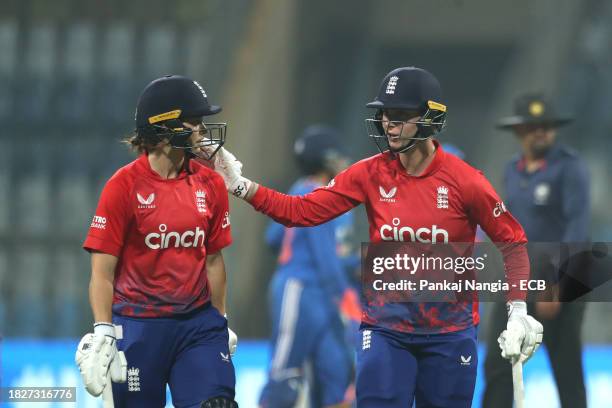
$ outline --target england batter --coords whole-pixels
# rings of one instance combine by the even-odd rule
[[[433,137],[445,124],[447,107],[443,102],[440,85],[436,78],[425,70],[413,67],[394,69],[383,78],[377,97],[366,106],[375,110],[374,118],[366,120],[370,136],[376,141],[381,153],[358,162],[336,176],[327,186],[302,196],[288,196],[252,182],[241,175],[241,165],[232,154],[224,150],[215,158],[215,168],[224,178],[228,190],[238,197],[244,198],[257,210],[288,226],[313,226],[330,220],[363,203],[366,207],[371,242],[391,241],[448,242],[474,242],[476,228],[479,224],[490,238],[497,243],[520,244],[527,242],[522,227],[504,208],[499,197],[482,173],[444,151]],[[417,407],[470,407],[474,389],[477,363],[476,330],[479,320],[477,302],[419,303],[365,304],[361,328],[363,341],[357,357],[357,398],[359,407],[410,407],[415,400]],[[527,313],[524,292],[512,288],[507,295],[509,313],[507,327],[499,338],[504,358],[524,361],[535,351],[542,338],[542,326]],[[523,245],[504,245],[504,264],[510,285],[529,277],[529,263]],[[439,194],[444,194],[444,205],[437,205]]]
[[[96,397],[112,384],[115,407],[163,407],[166,403],[166,383],[170,388],[175,407],[238,407],[234,400],[235,374],[231,356],[238,340],[225,319],[226,274],[222,252],[231,242],[228,200],[222,177],[191,158],[197,155],[209,160],[224,143],[226,126],[222,123],[203,123],[204,117],[218,113],[222,108],[210,104],[203,88],[199,83],[185,77],[173,75],[160,78],[147,85],[138,101],[136,115],[137,131],[127,142],[141,154],[137,159],[118,170],[105,185],[83,247],[91,253],[92,274],[89,289],[90,301],[95,321],[93,334],[87,334],[79,345],[76,357],[87,391]],[[201,149],[205,146],[213,150],[210,154]]]

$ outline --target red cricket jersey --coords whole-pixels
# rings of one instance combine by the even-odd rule
[[[217,252],[231,243],[228,197],[222,178],[212,170],[192,160],[188,169],[183,170],[176,179],[164,179],[151,169],[147,156],[143,154],[139,158],[118,170],[109,180],[102,191],[98,206],[83,247],[89,251],[97,251],[113,255],[119,258],[115,273],[113,312],[126,316],[157,317],[187,313],[206,303],[211,296],[205,266],[207,254]]]
[[[289,196],[261,186],[250,202],[255,209],[288,226],[311,226],[320,224],[345,212],[361,203],[365,203],[369,224],[370,241],[374,243],[385,241],[413,241],[427,243],[446,242],[473,243],[478,224],[495,243],[526,243],[526,237],[521,226],[506,209],[498,195],[482,173],[455,156],[444,152],[438,142],[434,140],[437,150],[428,168],[419,176],[410,176],[405,170],[398,157],[388,152],[376,155],[358,162],[336,176],[328,185],[303,196]],[[401,331],[419,333],[437,333],[461,330],[480,322],[476,297],[473,302],[409,304],[365,305],[363,321]],[[518,281],[529,277],[529,263],[525,246],[510,246],[502,250],[508,283],[517,285],[507,293],[507,299],[524,300],[527,294],[519,289]]]

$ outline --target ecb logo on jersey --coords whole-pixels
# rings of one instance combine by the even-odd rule
[[[138,208],[141,209],[153,209],[157,207],[154,203],[155,198],[155,194],[153,193],[152,193],[145,198],[139,193],[136,194],[139,203]]]
[[[198,212],[202,213],[206,213],[207,209],[206,204],[206,192],[202,190],[197,190],[195,193],[196,201],[196,205]]]
[[[448,187],[444,186],[439,186],[437,189],[436,204],[438,209],[448,209],[449,200],[448,197]]]

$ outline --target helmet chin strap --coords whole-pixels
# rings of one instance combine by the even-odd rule
[[[389,148],[390,151],[395,154],[404,153],[412,149],[420,143],[431,138],[434,135],[430,135],[426,137],[420,137],[419,134],[422,130],[418,130],[416,134],[412,137],[411,136],[410,140],[407,145],[396,150]]]

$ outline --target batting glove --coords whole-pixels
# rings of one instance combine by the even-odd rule
[[[109,373],[112,381],[117,382],[125,382],[127,377],[127,362],[124,353],[117,350],[114,326],[110,323],[96,323],[94,326],[94,333],[88,333],[81,340],[76,351],[75,360],[79,368],[86,390],[93,396],[98,397],[107,385],[107,378]]]
[[[228,334],[229,338],[228,342],[228,346],[230,354],[233,357],[236,351],[238,342],[238,337],[236,333],[231,329],[230,329],[228,325]],[[224,315],[226,319],[227,321],[227,314]]]
[[[245,198],[252,184],[252,181],[242,176],[242,163],[230,152],[224,148],[221,148],[214,157],[214,170],[223,177],[227,190],[236,197]]]
[[[507,303],[509,318],[508,316],[507,328],[501,334],[498,339],[502,357],[511,360],[513,363],[517,361],[522,363],[527,361],[535,352],[542,342],[543,336],[543,325],[531,316],[527,314],[527,307],[525,302],[521,301],[513,301]]]

